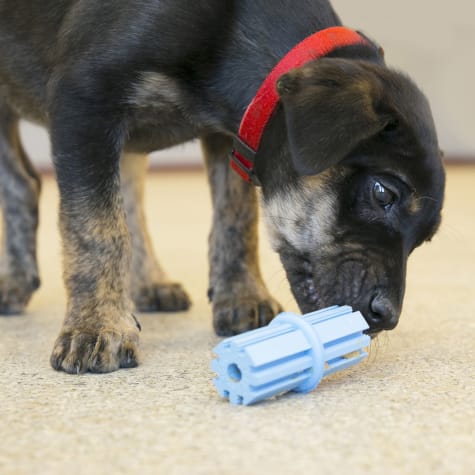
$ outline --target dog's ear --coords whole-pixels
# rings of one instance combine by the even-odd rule
[[[282,75],[277,82],[276,87],[284,109],[289,143],[294,167],[300,175],[314,175],[340,162],[361,142],[373,136],[383,129],[390,119],[388,115],[378,111],[383,95],[382,85],[376,74],[362,63],[340,59],[322,58]]]

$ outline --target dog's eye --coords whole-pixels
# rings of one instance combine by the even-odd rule
[[[374,198],[379,205],[385,209],[388,209],[394,202],[397,196],[390,190],[379,182],[375,182],[373,188],[373,194]]]

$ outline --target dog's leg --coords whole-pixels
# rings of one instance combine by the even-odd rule
[[[40,190],[40,178],[34,170],[20,142],[18,126],[18,117],[5,105],[0,102],[0,198],[3,218],[0,263],[0,314],[13,314],[22,312],[30,299],[33,293],[40,285],[36,256],[36,233],[38,222],[38,201]]]
[[[57,85],[50,110],[53,153],[60,193],[60,227],[63,245],[64,278],[67,294],[67,308],[65,320],[59,336],[55,342],[50,361],[53,367],[71,373],[79,373],[87,371],[104,373],[126,367],[135,367],[138,363],[139,325],[132,312],[132,303],[129,296],[128,281],[131,248],[120,189],[120,159],[125,132],[121,116],[114,107],[110,99],[107,103],[106,94],[102,95],[104,102],[98,103],[92,86],[77,93],[77,82],[69,83],[65,81]]]
[[[202,138],[202,146],[207,166],[213,204],[213,223],[209,240],[210,286],[209,296],[213,303],[213,320],[216,333],[220,335],[231,335],[265,325],[280,311],[281,307],[270,295],[263,281],[259,270],[257,245],[258,215],[256,190],[253,186],[245,182],[229,168],[228,157],[231,146],[230,139],[222,135],[213,135]]]
[[[143,193],[145,177],[148,161],[147,155],[123,154],[121,162],[121,180],[122,192],[128,225],[131,238],[132,252],[130,291],[137,310],[144,312],[149,311],[182,311],[188,309],[190,305],[190,300],[187,294],[180,284],[169,281],[165,273],[156,259],[147,229],[143,205]]]

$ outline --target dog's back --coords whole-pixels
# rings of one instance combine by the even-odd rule
[[[47,121],[48,91],[54,74],[60,74],[65,65],[80,67],[79,63],[95,64],[96,71],[108,67],[116,69],[117,79],[125,86],[120,74],[128,74],[128,80],[134,80],[134,74],[148,68],[171,75],[179,75],[191,81],[209,79],[210,68],[218,68],[211,79],[216,85],[222,72],[219,68],[240,70],[243,66],[263,72],[245,84],[238,76],[229,84],[227,90],[235,100],[239,97],[247,97],[270,65],[292,45],[314,31],[340,23],[328,1],[301,1],[297,9],[291,0],[260,0],[256,1],[214,0],[191,2],[184,0],[103,0],[99,2],[87,2],[76,0],[0,0],[0,94],[23,116],[42,122]]]

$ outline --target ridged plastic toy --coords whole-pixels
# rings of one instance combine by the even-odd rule
[[[364,350],[370,343],[370,337],[362,332],[369,327],[360,312],[354,312],[350,306],[334,306],[301,316],[287,312],[281,313],[265,327],[250,331],[224,340],[213,349],[216,356],[210,367],[217,373],[214,383],[220,395],[234,404],[249,405],[273,396],[290,391],[309,392],[317,386],[323,377],[352,366],[363,360],[368,355]]]

